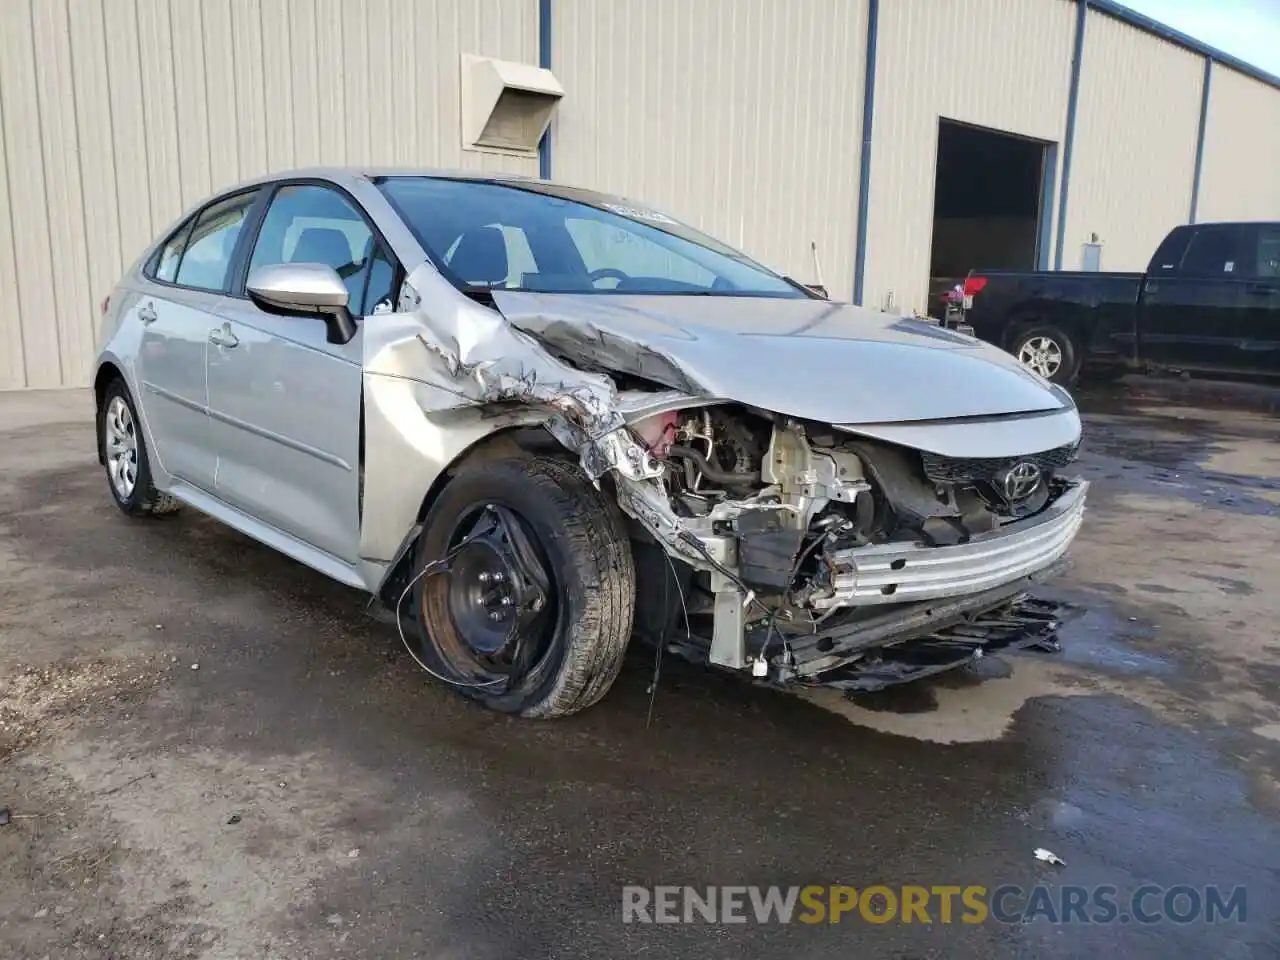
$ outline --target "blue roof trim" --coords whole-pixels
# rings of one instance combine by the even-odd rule
[[[1054,256],[1054,270],[1061,270],[1063,261],[1072,159],[1078,104],[1079,91],[1083,62],[1085,36],[1088,19],[1088,10],[1095,0],[1077,0],[1077,14],[1074,34],[1066,122],[1064,133],[1062,170],[1058,211],[1058,228]]]
[[[860,306],[863,302],[868,226],[868,214],[871,173],[871,159],[877,51],[879,0],[869,0],[865,55],[864,96],[862,108],[862,141],[861,145],[854,273],[853,303]]]
[[[552,0],[539,0],[538,13],[539,66],[544,69],[550,69],[552,56],[552,39],[551,35],[553,18],[552,9]],[[550,124],[538,143],[539,178],[551,179],[551,129]]]
[[[1280,90],[1280,77],[1279,77],[1128,8],[1112,0],[1088,0],[1089,7],[1204,56]]]

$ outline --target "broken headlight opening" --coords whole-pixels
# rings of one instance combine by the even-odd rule
[[[1050,603],[1030,599],[1027,589],[1059,571],[1082,517],[1086,484],[1059,474],[1075,455],[1075,445],[1022,458],[951,459],[738,405],[724,404],[663,412],[633,423],[628,434],[644,449],[645,460],[663,468],[660,476],[634,479],[619,472],[614,478],[620,507],[637,522],[637,633],[689,659],[741,671],[776,682],[827,683],[847,689],[869,689],[947,669],[994,650],[1046,643],[1059,622]],[[672,631],[679,611],[662,598],[680,595],[691,628]],[[666,577],[675,577],[678,591],[667,590]],[[646,561],[653,550],[667,555]]]

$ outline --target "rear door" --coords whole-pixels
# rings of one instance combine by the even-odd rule
[[[1280,376],[1280,224],[1260,224],[1256,227],[1255,242],[1256,255],[1253,262],[1253,274],[1246,289],[1247,309],[1241,313],[1241,367],[1244,371]]]
[[[256,267],[287,262],[323,263],[336,269],[347,284],[353,316],[390,310],[395,265],[355,202],[331,185],[293,182],[275,189],[234,294],[222,301],[218,325],[211,331],[207,366],[211,428],[218,457],[215,493],[225,502],[323,552],[350,564],[358,560],[363,322],[354,339],[342,345],[328,344],[322,319],[272,315],[259,310],[244,293],[244,280]]]
[[[1250,302],[1248,293],[1253,255],[1250,227],[1242,224],[1210,224],[1189,228],[1186,248],[1175,261],[1170,250],[1163,258],[1158,251],[1144,282],[1139,319],[1140,357],[1145,360],[1179,369],[1208,371],[1237,368],[1241,362],[1241,322]]]
[[[205,373],[207,335],[228,282],[236,245],[256,192],[251,191],[214,201],[171,236],[144,272],[148,281],[134,309],[142,332],[134,371],[140,388],[142,411],[159,464],[166,473],[206,490],[213,488],[216,459],[210,440]]]

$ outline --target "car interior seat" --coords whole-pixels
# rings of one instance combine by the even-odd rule
[[[508,277],[510,268],[505,237],[499,228],[486,226],[471,230],[463,234],[448,263],[449,268],[462,280],[470,285],[493,286],[503,283]]]
[[[339,229],[330,227],[309,227],[301,231],[289,260],[292,263],[319,263],[329,265],[345,276],[353,265],[351,248],[351,244],[346,233]]]

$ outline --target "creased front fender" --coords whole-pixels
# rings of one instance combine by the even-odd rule
[[[441,473],[478,442],[497,431],[518,426],[543,425],[580,459],[592,479],[615,467],[632,477],[654,476],[661,472],[625,428],[625,418],[613,381],[607,376],[581,371],[558,360],[530,336],[513,328],[499,312],[459,296],[433,268],[425,265],[414,271],[402,288],[395,313],[368,318],[364,324],[364,469],[360,556],[368,561],[389,562],[418,516],[423,500]]]
[[[449,394],[428,384],[403,378],[367,373],[364,381],[365,435],[365,477],[363,486],[360,556],[386,564],[393,558],[408,530],[416,523],[424,498],[442,473],[479,442],[502,429],[540,424],[546,415],[530,408],[517,408],[496,413],[477,406],[465,407],[454,404]]]

